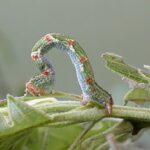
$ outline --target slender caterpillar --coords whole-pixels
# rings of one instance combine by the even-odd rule
[[[106,108],[109,114],[110,112],[111,114],[113,101],[111,95],[97,84],[95,80],[93,71],[91,65],[85,52],[77,42],[71,38],[67,36],[61,34],[55,33],[51,33],[53,34],[48,34],[41,38],[34,46],[32,50],[31,57],[33,61],[35,61],[41,72],[41,74],[30,79],[30,80],[26,85],[26,91],[30,94],[34,96],[38,96],[47,94],[51,92],[53,88],[55,76],[55,72],[53,67],[49,61],[47,59],[45,55],[48,51],[55,47],[56,48],[61,50],[67,53],[71,60],[75,68],[78,81],[82,91],[83,99],[81,103],[81,104],[85,105],[90,99],[92,99],[96,101],[106,107]]]

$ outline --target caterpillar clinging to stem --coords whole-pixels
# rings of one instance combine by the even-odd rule
[[[91,65],[85,52],[77,42],[71,38],[67,36],[61,34],[55,33],[51,33],[53,34],[48,34],[41,38],[35,45],[32,50],[31,57],[33,61],[35,61],[41,72],[41,74],[30,79],[30,80],[26,85],[26,91],[32,95],[34,96],[38,96],[47,94],[51,92],[53,88],[55,77],[55,72],[53,67],[46,57],[45,54],[54,47],[58,49],[62,50],[68,54],[75,68],[78,81],[82,91],[83,99],[81,103],[83,105],[84,105],[91,100],[91,99],[96,101],[102,105],[107,109],[108,113],[111,113],[113,101],[111,95],[96,83],[93,71]]]

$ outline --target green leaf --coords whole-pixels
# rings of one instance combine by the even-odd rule
[[[0,109],[0,143],[0,150],[11,150],[9,149],[19,150],[25,148],[36,150],[41,150],[42,147],[44,147],[46,140],[48,143],[49,147],[48,149],[54,147],[54,149],[59,149],[61,150],[63,146],[65,150],[68,147],[74,139],[82,130],[81,126],[77,125],[72,126],[64,128],[44,128],[40,129],[35,127],[42,126],[49,123],[50,119],[46,112],[50,114],[55,112],[64,111],[64,107],[66,111],[71,109],[77,106],[77,102],[72,102],[73,106],[71,104],[70,107],[65,107],[66,103],[65,101],[60,103],[59,107],[55,107],[60,102],[53,98],[44,97],[40,98],[34,97],[25,97],[15,98],[12,96],[8,95],[7,97],[7,101],[6,101],[5,100],[5,105],[2,105]],[[35,138],[36,137],[37,137],[35,141],[30,145],[30,140]],[[48,141],[46,139],[41,139],[45,137],[48,132]],[[45,111],[41,111],[41,107],[43,107]],[[30,106],[34,104],[34,107]],[[6,103],[7,102],[7,106],[6,108]],[[66,141],[66,144],[63,142]],[[69,104],[69,100],[67,103]],[[52,106],[51,108],[51,104],[53,104]],[[47,106],[49,106],[48,108],[47,110]],[[71,132],[71,130],[73,131],[75,132]],[[68,140],[68,136],[69,134],[69,138]],[[61,135],[60,133],[61,130]]]
[[[29,128],[40,125],[42,122],[42,124],[47,121],[49,120],[49,118],[45,113],[34,108],[21,101],[16,100],[15,98],[9,95],[7,97],[8,101],[9,117],[11,121],[11,123],[10,128],[7,129],[9,134],[10,131],[11,133],[16,132],[21,129],[21,130]],[[7,132],[5,130],[5,136]],[[1,133],[0,138],[2,135]]]
[[[23,145],[21,144],[22,142],[24,143],[22,139],[24,139],[28,136],[31,131],[28,130],[36,126],[39,126],[42,122],[42,124],[50,119],[48,117],[45,113],[38,110],[28,105],[23,102],[17,100],[13,97],[9,95],[7,96],[8,102],[8,113],[5,115],[1,115],[0,120],[0,140],[0,149],[3,150],[10,150],[10,147],[17,147]],[[12,143],[16,143],[13,146],[11,145],[10,140]],[[27,136],[25,136],[26,134]],[[16,141],[17,139],[17,143]]]
[[[129,79],[138,83],[149,83],[150,81],[150,80],[144,77],[139,71],[139,69],[136,69],[138,68],[132,66],[125,63],[122,57],[113,53],[105,52],[107,53],[103,53],[102,56],[102,58],[106,61],[107,65],[106,63],[107,68],[108,68],[113,71]],[[143,74],[147,74],[146,72],[142,71]]]
[[[123,99],[125,102],[126,105],[128,101],[131,101],[139,105],[142,105],[146,102],[150,102],[150,88],[148,87],[136,87],[128,91],[126,95],[125,95]]]
[[[30,136],[28,140],[24,146],[25,147],[30,150],[50,150],[48,149],[57,150],[64,150],[68,149],[71,144],[75,139],[81,132],[83,129],[84,128],[80,125],[70,125],[72,126],[68,126],[59,128],[53,128],[43,127],[36,129],[34,129],[34,131]]]

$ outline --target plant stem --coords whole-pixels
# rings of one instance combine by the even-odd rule
[[[28,100],[24,102],[29,105],[36,108],[37,109],[44,112],[49,116],[49,120],[46,120],[48,121],[42,124],[50,123],[50,126],[52,123],[52,126],[64,126],[62,125],[66,126],[68,124],[72,124],[99,120],[106,117],[120,118],[128,120],[132,122],[138,121],[136,122],[141,123],[146,123],[146,125],[147,127],[150,123],[150,109],[144,108],[140,108],[125,106],[120,106],[114,105],[113,108],[112,114],[110,115],[107,114],[104,108],[100,108],[95,105],[91,105],[81,106],[79,101],[60,101],[54,100],[54,98],[50,97],[47,99],[43,98]],[[8,109],[6,106],[0,108],[0,113],[5,115],[5,117],[8,113]],[[72,94],[67,94],[70,95]],[[37,101],[36,103],[34,102]]]
[[[127,106],[120,106],[114,105],[113,107],[113,111],[111,116],[117,118],[121,118],[134,121],[145,122],[150,122],[150,109],[144,108],[131,107]]]
[[[77,146],[81,143],[81,141],[83,138],[88,132],[89,130],[90,132],[90,129],[94,126],[97,121],[93,121],[95,122],[92,122],[89,124],[88,125],[79,136],[79,137],[76,138],[76,139],[71,146],[70,148],[69,146],[69,150],[75,150]]]
[[[150,124],[150,109],[142,108],[138,108],[123,106],[119,106],[115,105],[114,107],[113,105],[113,111],[111,115],[112,116],[109,116],[106,114],[104,109],[99,109],[95,107],[92,108],[78,109],[67,112],[61,113],[58,114],[58,113],[51,115],[50,114],[50,118],[51,122],[55,123],[57,122],[70,121],[76,123],[86,122],[91,121],[95,121],[99,119],[101,119],[105,117],[109,117],[118,118],[126,119],[132,121],[145,122],[149,122]]]

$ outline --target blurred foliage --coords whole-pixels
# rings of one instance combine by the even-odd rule
[[[11,40],[10,42],[9,40],[4,33],[0,30],[0,61],[1,59],[0,63],[1,61],[0,66],[0,96],[1,98],[5,97],[6,94],[8,90],[9,89],[8,84],[5,78],[5,75],[3,74],[2,67],[2,62],[6,63],[4,64],[9,64],[13,63],[13,62],[16,58],[15,59],[14,52],[12,50],[13,46],[12,48]]]
[[[12,51],[13,47],[11,41],[9,39],[5,34],[6,33],[3,33],[0,29],[0,59],[6,63],[11,63],[15,60],[15,56],[13,50]]]

